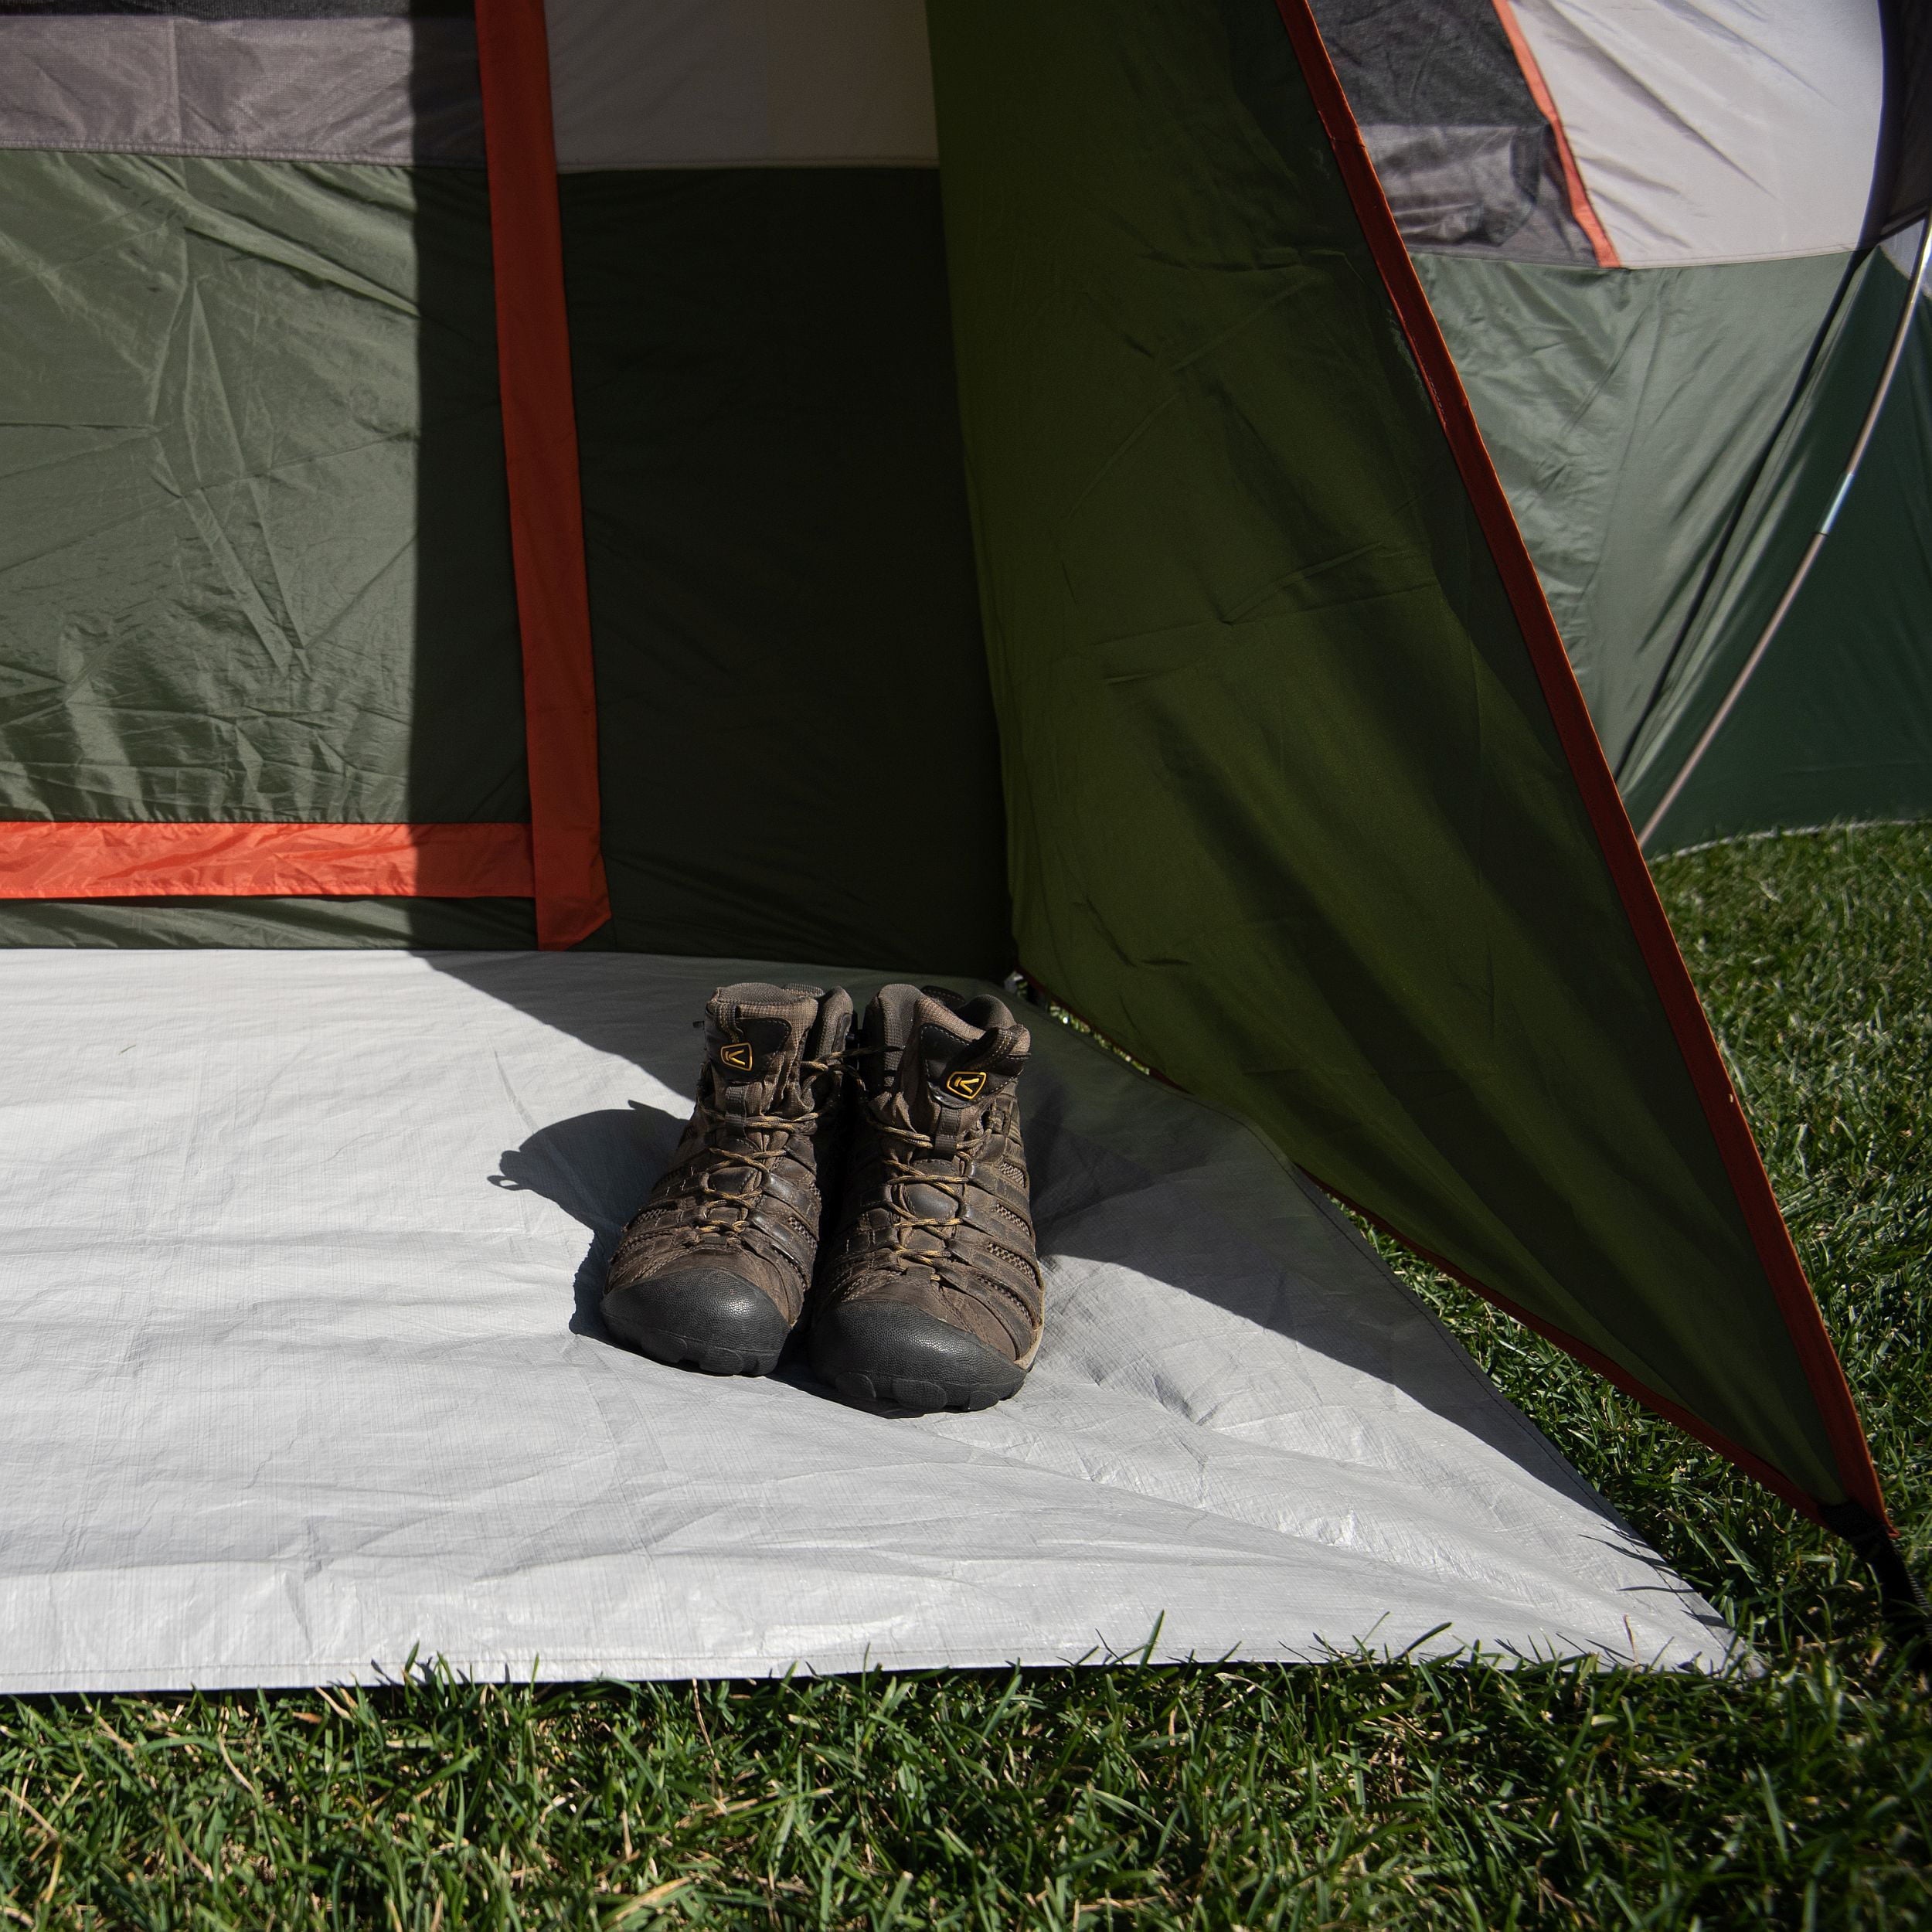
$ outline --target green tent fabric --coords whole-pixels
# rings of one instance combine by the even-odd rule
[[[1833,495],[1906,296],[1903,280],[1885,253],[1625,271],[1499,262],[1419,251],[1416,260],[1549,596],[1608,757],[1637,822],[1647,821],[1768,621]],[[1923,648],[1932,587],[1915,512],[1932,476],[1925,383],[1927,324],[1914,323],[1908,364],[1816,568],[1736,711],[1659,826],[1652,845],[1661,851],[1764,829],[1932,815],[1932,662]]]
[[[1871,462],[1893,487],[1855,486],[1806,585],[1757,653],[1835,492],[1906,301],[1896,253],[1921,212],[1923,91],[1907,81],[1921,43],[1891,0],[1727,10],[1608,6],[1599,0],[1443,0],[1402,17],[1371,0],[1316,0],[1328,43],[1531,549],[1628,808],[1653,852],[1740,834],[1932,812],[1932,708],[1925,675],[1928,578],[1907,512],[1932,492],[1922,415],[1902,386],[1884,413]]]
[[[1657,693],[1708,594],[1710,570],[1781,428],[1813,342],[1830,312],[1847,264],[1841,256],[1626,271],[1417,252],[1415,260],[1539,572],[1612,770],[1626,770],[1655,713]]]
[[[9,675],[0,808],[14,816],[492,820],[526,816],[517,632],[505,528],[488,228],[479,175],[189,158],[0,152],[0,201],[6,209],[5,376],[14,430],[6,441],[4,577]],[[398,634],[461,647],[393,651]]]
[[[935,49],[969,470],[982,546],[982,592],[1009,767],[1015,925],[1028,968],[1104,1031],[1185,1085],[1220,1097],[1265,1124],[1294,1158],[1409,1237],[1709,1425],[1810,1495],[1841,1501],[1847,1483],[1796,1342],[1748,1313],[1766,1291],[1752,1237],[1565,757],[1521,632],[1271,5],[1168,9],[1128,40],[1072,6],[937,12]]]
[[[0,369],[18,428],[0,444],[0,588],[6,660],[0,813],[49,818],[486,821],[527,817],[518,631],[502,479],[486,183],[475,170],[0,151],[5,229]],[[769,956],[873,957],[996,975],[1010,964],[996,743],[980,638],[953,389],[937,185],[930,169],[729,169],[591,172],[566,178],[563,199],[601,706],[604,837],[615,917],[601,944]],[[0,905],[0,930],[19,944],[97,936],[236,944],[238,931],[342,944],[529,944],[528,912],[514,902],[345,902],[292,907]],[[916,816],[883,807],[927,785],[916,721],[943,713],[954,757],[943,881],[908,894],[930,849]],[[716,705],[736,716],[736,758],[689,721]]]
[[[577,401],[611,920],[589,944],[689,954],[862,959],[916,973],[1027,973],[1164,1074],[1253,1120],[1287,1156],[1818,1516],[1875,1534],[1883,1507],[1850,1399],[1629,832],[1524,550],[1366,157],[1437,155],[1400,123],[1362,145],[1310,13],[1296,0],[1197,0],[1131,9],[934,0],[929,70],[917,12],[828,5],[747,26],[742,74],[706,39],[590,0],[550,0],[565,286]],[[207,0],[160,8],[183,56],[159,79],[63,67],[156,13],[104,0],[87,9],[0,4],[0,818],[60,822],[515,825],[530,808],[497,331],[506,276],[464,65],[465,9]],[[0,904],[0,940],[24,944],[528,945],[529,901],[296,897]],[[1491,36],[1482,58],[1506,126],[1458,136],[1492,196],[1442,232],[1539,233],[1574,264],[1594,244],[1533,158],[1553,139]],[[1695,366],[1704,296],[1602,297],[1602,338]],[[1687,557],[1627,599],[1649,639],[1718,606]],[[1689,491],[1711,527],[1766,484],[1744,464]],[[1617,456],[1592,427],[1571,492],[1614,492]],[[250,92],[293,46],[327,85]],[[1784,407],[1770,379],[1733,399],[1744,437]],[[1536,328],[1549,282],[1511,271],[1517,326]],[[1804,353],[1790,318],[1764,323],[1767,360]],[[1760,277],[1822,303],[1817,270]]]
[[[1662,850],[1781,825],[1932,816],[1932,568],[1920,509],[1932,475],[1932,395],[1927,381],[1932,335],[1921,301],[1874,437],[1811,571],[1729,719],[1660,823],[1652,843]],[[1625,767],[1624,787],[1634,816],[1647,823],[1693,736],[1739,672],[1829,508],[1908,295],[1904,281],[1883,251],[1873,251],[1854,270],[1817,357],[1712,573],[1709,590]]]
[[[900,960],[997,976],[1011,964],[996,736],[981,639],[953,382],[937,183],[930,169],[599,172],[564,182],[567,264],[580,402],[615,944],[644,950]],[[945,770],[934,774],[918,721],[944,719]],[[922,808],[943,798],[949,832],[937,855]],[[692,731],[692,721],[723,706],[719,734]]]

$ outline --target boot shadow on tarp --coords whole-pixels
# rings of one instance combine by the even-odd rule
[[[634,1100],[628,1110],[604,1109],[566,1118],[541,1128],[515,1148],[505,1150],[489,1184],[507,1191],[533,1192],[555,1202],[590,1230],[593,1242],[575,1273],[570,1332],[601,1341],[614,1342],[599,1313],[607,1268],[621,1232],[666,1165],[682,1130],[683,1122],[655,1107]]]
[[[489,1184],[507,1191],[534,1192],[556,1203],[590,1232],[592,1241],[573,1277],[570,1332],[614,1347],[626,1347],[612,1335],[600,1313],[609,1263],[624,1226],[641,1205],[675,1150],[685,1119],[634,1100],[627,1110],[602,1109],[556,1121],[532,1134],[519,1148],[505,1150]],[[804,1365],[801,1352],[788,1345],[772,1379],[829,1395]]]

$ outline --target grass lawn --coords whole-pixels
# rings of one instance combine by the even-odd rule
[[[1375,1665],[934,1675],[809,1682],[508,1690],[436,1682],[380,1693],[0,1701],[0,1910],[19,1925],[440,1927],[508,1925],[1046,1926],[1932,1927],[1932,1697],[1885,1661],[1869,1596],[1848,1556],[1723,1464],[1457,1289],[1408,1270],[1503,1387],[1682,1572],[1757,1640],[1769,1669],[1715,1683],[1546,1667],[1515,1672]],[[1932,1409],[1921,1350],[1932,1298],[1932,831],[1908,828],[1764,842],[1672,859],[1661,869],[1666,896],[1872,1430],[1898,1518],[1922,1567],[1932,1539]]]

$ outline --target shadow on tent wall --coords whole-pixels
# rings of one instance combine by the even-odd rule
[[[599,708],[604,845],[614,917],[591,947],[756,957],[841,957],[996,975],[1012,964],[998,746],[980,623],[954,384],[937,172],[930,168],[733,166],[566,172],[560,182]],[[479,169],[440,166],[417,171],[422,429],[410,812],[418,819],[505,820],[526,817],[518,632],[497,389],[487,185]],[[531,944],[529,907],[512,902],[417,903],[409,912],[411,942],[425,947]],[[419,31],[417,123],[434,138],[444,80],[430,20]]]

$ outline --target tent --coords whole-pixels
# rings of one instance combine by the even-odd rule
[[[1323,32],[1536,563],[1613,770],[1649,852],[1743,833],[1932,814],[1932,661],[1925,648],[1932,580],[1917,519],[1932,487],[1932,327],[1906,295],[1932,175],[1923,128],[1928,39],[1919,9],[1871,0],[1791,5],[1620,5],[1596,0],[1444,0],[1422,9],[1366,0],[1320,0]],[[1892,395],[1860,443],[1876,396]]]
[[[19,948],[285,950],[515,957],[847,961],[919,975],[1026,976],[1173,1083],[1248,1121],[1301,1170],[1868,1552],[1905,1589],[1858,1415],[1645,865],[1530,557],[1315,19],[1300,0],[1192,0],[1158,9],[819,0],[11,0],[0,8],[1,937]],[[21,985],[83,1047],[146,966],[107,987],[38,951]],[[243,1043],[265,981],[170,981],[168,1036],[193,1037],[195,987],[227,985]],[[266,1117],[213,1058],[187,1084],[245,1140]],[[383,1034],[423,1069],[467,1050],[467,1019]],[[114,1148],[99,1111],[59,1138],[67,1149]],[[322,998],[298,960],[278,984]]]

